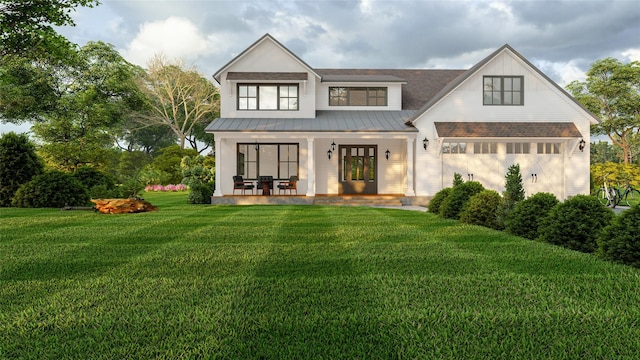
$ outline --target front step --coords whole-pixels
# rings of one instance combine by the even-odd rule
[[[361,196],[363,195],[342,195],[338,196],[316,196],[314,200],[314,205],[324,205],[347,206],[402,206],[401,197],[397,196],[373,195]]]

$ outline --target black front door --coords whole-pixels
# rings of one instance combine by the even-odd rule
[[[339,167],[339,194],[377,194],[377,145],[339,145],[340,160]]]

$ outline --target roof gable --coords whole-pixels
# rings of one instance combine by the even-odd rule
[[[504,52],[508,52],[520,60],[531,70],[543,78],[547,82],[557,89],[560,93],[569,99],[592,118],[591,124],[599,122],[598,118],[572,96],[565,90],[529,61],[507,43],[476,64],[457,78],[452,81],[432,98],[421,108],[416,113],[414,117],[410,121],[413,125],[415,120],[439,102],[458,87],[481,70],[485,66]]]
[[[320,77],[313,69],[296,55],[269,34],[267,33],[222,67],[213,76],[218,83],[221,83],[221,78],[222,73],[229,70],[233,66],[248,56],[259,47],[266,43],[270,43],[279,48],[296,62],[306,69],[310,73],[314,74],[318,78]]]

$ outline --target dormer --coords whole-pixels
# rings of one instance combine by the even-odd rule
[[[308,65],[271,36],[266,34],[214,74],[215,80],[220,84],[221,106],[221,118],[315,118],[316,83],[321,77]]]

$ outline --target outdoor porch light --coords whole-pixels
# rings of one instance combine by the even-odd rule
[[[388,161],[390,155],[390,151],[387,149],[385,152],[385,157]]]
[[[258,151],[259,151],[259,145],[256,140],[255,145],[255,150]]]
[[[425,151],[427,149],[429,144],[429,140],[425,137],[423,140],[423,147]]]
[[[331,145],[331,150],[334,151],[335,151],[336,145],[335,141],[333,141]]]
[[[584,139],[581,139],[579,143],[579,147],[578,147],[581,152],[583,152],[585,147],[586,143]]]
[[[328,159],[331,160],[332,154],[332,150],[328,150],[327,153]]]

